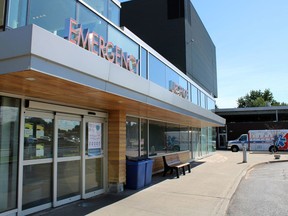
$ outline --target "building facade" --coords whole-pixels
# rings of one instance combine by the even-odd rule
[[[225,124],[225,120],[211,111],[215,106],[215,100],[209,93],[125,27],[120,27],[120,18],[121,4],[116,0],[0,0],[0,182],[0,215],[25,215],[45,209],[62,205],[81,199],[85,199],[109,191],[119,192],[124,189],[126,180],[126,156],[135,157],[148,157],[154,160],[153,173],[163,170],[162,155],[178,153],[182,159],[196,159],[215,151],[216,127]]]
[[[157,51],[189,77],[213,96],[218,97],[217,82],[216,57],[216,48],[207,31],[190,0],[138,0],[136,1],[128,1],[122,4],[121,23],[132,31]]]

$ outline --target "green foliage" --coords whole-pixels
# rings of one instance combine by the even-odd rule
[[[276,101],[273,96],[272,91],[271,93],[270,89],[265,89],[263,93],[261,90],[251,90],[250,93],[245,95],[245,96],[238,98],[237,102],[238,106],[238,108],[252,107],[256,107],[275,106],[287,106],[288,104],[287,104],[283,102],[281,103]]]

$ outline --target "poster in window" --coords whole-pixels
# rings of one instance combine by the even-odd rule
[[[88,154],[89,156],[93,156],[100,155],[101,154],[102,146],[102,127],[101,123],[95,123],[89,122],[88,125]]]

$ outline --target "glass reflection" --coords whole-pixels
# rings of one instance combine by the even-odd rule
[[[89,32],[94,32],[101,36],[107,41],[107,25],[106,21],[105,21],[83,5],[80,5],[79,8],[79,19],[78,23],[82,25],[82,29],[88,28],[89,30]]]
[[[45,118],[31,117],[25,117],[24,143],[24,160],[40,159],[47,158],[52,158],[53,154],[53,136],[54,124],[52,119]]]
[[[112,42],[114,45],[114,46],[116,45],[121,48],[123,52],[127,52],[129,54],[127,55],[132,55],[137,59],[139,59],[139,45],[113,27],[112,26],[108,26],[108,41]],[[138,70],[139,72],[139,69]]]
[[[147,70],[147,51],[145,49],[141,48],[141,60],[140,64],[141,70],[141,76],[146,79],[148,78],[147,73],[148,75]]]
[[[108,11],[108,0],[84,0],[85,4],[86,3],[99,13],[106,17],[107,17]]]
[[[76,19],[76,0],[48,0],[50,1],[42,0],[30,0],[29,3],[28,20],[28,24],[35,24],[49,31],[62,37],[64,37],[65,21],[67,18],[71,18]]]
[[[5,0],[0,0],[0,29],[3,27],[4,23],[4,17],[5,11],[4,13],[5,7]]]
[[[58,169],[57,174],[58,178],[57,187],[57,200],[61,200],[67,198],[80,194],[80,162],[78,159],[77,161],[73,161],[61,162],[58,163]]]
[[[103,168],[102,170],[103,164],[103,158],[96,158],[94,159],[88,159],[84,162],[86,163],[85,168],[86,169],[85,172],[86,177],[85,180],[85,192],[87,193],[101,189],[103,189]]]
[[[58,157],[63,157],[80,156],[80,121],[74,120],[58,120]]]
[[[52,202],[52,163],[48,163],[50,164],[44,164],[32,165],[24,166],[23,171],[23,207],[21,208],[26,209],[31,208],[40,205]]]
[[[130,157],[136,157],[140,156],[139,141],[139,119],[137,118],[131,117],[127,117],[126,120],[126,155]]]
[[[118,26],[120,26],[120,8],[111,0],[109,0],[108,11],[108,19],[112,21],[112,22]]]
[[[20,104],[20,100],[12,98],[4,97],[0,97],[0,151],[1,155],[0,166],[0,213],[16,208],[17,202],[17,192],[18,160],[19,133]]]
[[[166,88],[165,78],[166,76],[166,68],[165,64],[152,55],[150,53],[149,55],[149,80],[165,88]]]

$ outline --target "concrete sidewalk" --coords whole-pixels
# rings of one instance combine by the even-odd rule
[[[39,215],[78,215],[101,216],[155,216],[165,215],[166,216],[184,216],[189,215],[202,216],[224,216],[229,203],[242,177],[254,166],[260,163],[279,161],[288,161],[288,154],[281,154],[281,159],[274,159],[274,155],[267,153],[248,153],[248,158],[247,163],[243,163],[243,152],[233,153],[229,151],[218,151],[211,156],[192,163],[192,168],[191,173],[187,173],[185,176],[181,175],[179,179],[168,175],[164,177],[157,175],[153,176],[153,182],[151,186],[140,190],[125,190],[125,192],[118,194],[105,194],[89,200],[83,200],[61,207],[36,214]]]

